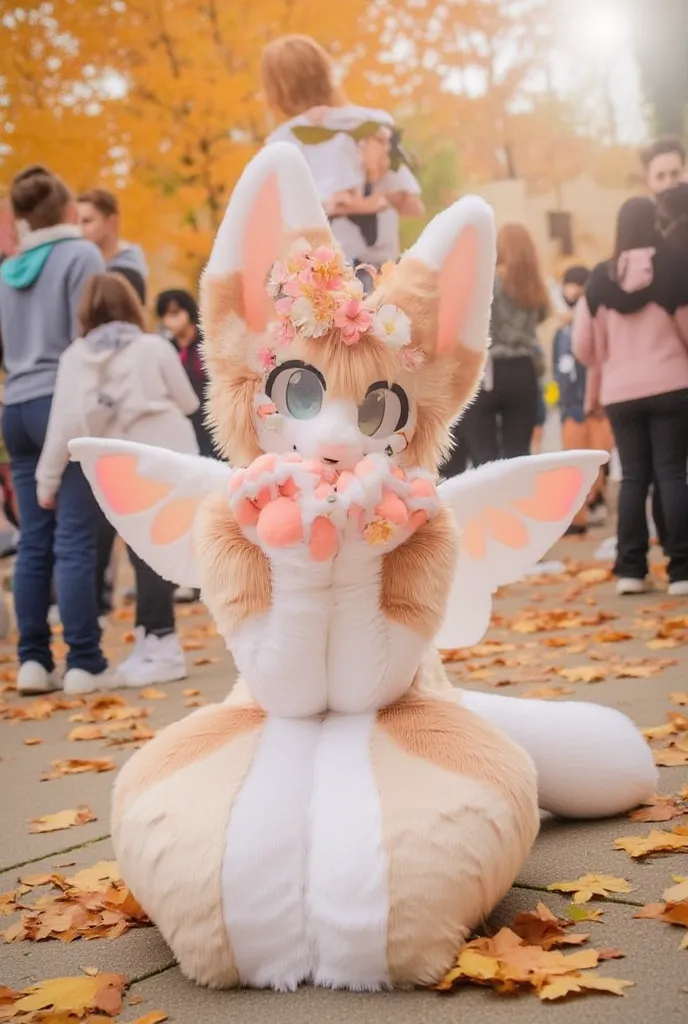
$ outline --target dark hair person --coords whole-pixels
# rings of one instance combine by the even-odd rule
[[[66,185],[46,168],[35,164],[18,174],[11,184],[10,199],[20,244],[19,252],[0,265],[0,320],[6,375],[2,429],[19,507],[21,536],[14,578],[15,607],[19,634],[20,668],[17,685],[20,693],[45,692],[63,685],[56,675],[48,619],[54,563],[58,603],[68,650],[66,680],[76,687],[83,678],[102,675],[107,665],[100,646],[95,577],[95,529],[97,510],[94,498],[77,462],[66,468],[54,510],[41,508],[37,502],[35,472],[45,439],[60,357],[79,332],[77,311],[85,280],[104,266],[98,247],[80,237],[73,198]]]
[[[461,423],[460,434],[474,465],[528,454],[538,417],[538,378],[542,371],[542,356],[535,329],[547,316],[549,301],[534,241],[526,228],[519,224],[507,224],[499,232],[497,242],[497,265],[490,331],[492,340],[483,384],[474,404],[468,408]]]
[[[199,327],[199,314],[196,301],[190,293],[182,289],[171,289],[159,293],[156,302],[156,312],[166,334],[178,351],[183,366],[200,402],[199,408],[191,417],[201,455],[216,458],[221,457],[214,445],[211,433],[206,421],[206,401],[208,380],[202,356],[202,342]]]
[[[677,136],[664,136],[653,141],[641,152],[641,160],[645,173],[647,186],[652,194],[656,197],[666,190],[673,187],[681,181],[685,173],[686,151],[682,141]]]
[[[576,315],[573,340],[574,355],[585,365],[594,369],[600,395],[588,395],[588,403],[602,402],[611,423],[622,466],[616,566],[617,588],[621,594],[643,593],[647,588],[648,537],[646,503],[651,481],[658,488],[665,529],[664,549],[669,558],[669,593],[673,596],[688,596],[688,485],[685,478],[688,459],[688,261],[683,251],[668,247],[656,226],[656,205],[650,198],[633,198],[619,210],[614,258],[595,267]]]

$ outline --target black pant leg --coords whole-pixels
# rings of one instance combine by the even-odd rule
[[[175,586],[161,577],[130,548],[128,548],[129,556],[135,573],[137,594],[136,605],[136,626],[144,629],[146,633],[162,637],[175,631],[175,622],[173,598]]]
[[[532,435],[537,423],[538,401],[538,384],[534,362],[529,356],[495,360],[495,391],[499,396],[501,415],[502,457],[513,458],[530,454]]]
[[[606,410],[612,427],[621,463],[622,475],[618,507],[618,537],[616,562],[614,570],[618,577],[644,579],[647,573],[648,535],[646,506],[649,487],[652,479],[652,453],[648,412],[646,398],[609,405]]]
[[[497,415],[494,391],[486,391],[482,388],[475,401],[465,412],[461,422],[461,434],[466,443],[467,449],[474,467],[497,460],[500,456]]]
[[[672,582],[688,580],[688,485],[686,475],[688,456],[688,389],[657,396],[650,400],[649,426],[651,441],[653,472],[659,494],[659,503],[665,534],[662,544],[669,559],[669,577]]]

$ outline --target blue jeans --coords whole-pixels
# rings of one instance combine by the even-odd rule
[[[79,465],[70,462],[63,476],[54,511],[42,509],[37,502],[35,472],[46,434],[51,402],[50,395],[3,408],[2,432],[11,463],[11,469],[19,510],[21,536],[14,574],[14,597],[19,636],[19,662],[36,661],[49,672],[55,667],[51,647],[51,632],[47,619],[51,598],[51,586],[54,571],[64,639],[68,647],[67,668],[79,668],[95,674],[104,671],[108,664],[101,650],[96,595],[96,549],[95,536],[97,508],[94,497]]]

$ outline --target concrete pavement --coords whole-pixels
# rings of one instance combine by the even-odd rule
[[[555,1004],[541,1004],[533,995],[504,998],[472,985],[446,996],[430,992],[361,995],[304,988],[291,996],[260,992],[220,993],[201,990],[182,978],[170,952],[153,927],[135,930],[113,940],[0,944],[0,983],[21,989],[43,978],[79,973],[84,966],[121,972],[134,982],[129,992],[143,1001],[126,1008],[119,1019],[130,1022],[157,1008],[168,1012],[170,1021],[207,1024],[234,1019],[261,1024],[362,1021],[378,1024],[470,1019],[517,1024],[549,1020],[555,1023],[642,1020],[652,1024],[671,1024],[688,1019],[688,951],[677,951],[683,931],[660,922],[632,919],[639,906],[658,901],[674,874],[688,875],[688,854],[678,853],[636,861],[614,847],[615,838],[688,823],[688,818],[652,826],[625,818],[598,823],[575,823],[546,818],[537,843],[515,886],[497,910],[491,925],[508,924],[516,912],[533,908],[540,898],[553,910],[563,912],[570,900],[545,891],[548,884],[590,872],[626,877],[636,890],[593,905],[604,909],[603,923],[585,925],[595,947],[618,947],[627,956],[601,965],[599,973],[636,982],[625,997],[590,995]],[[669,693],[688,690],[688,602],[668,602],[662,591],[638,598],[616,598],[611,581],[599,582],[600,567],[590,556],[601,536],[596,530],[589,541],[563,540],[552,554],[579,563],[566,577],[527,581],[510,588],[496,601],[496,619],[487,639],[516,646],[501,653],[482,648],[453,667],[454,680],[516,696],[540,688],[564,687],[573,691],[561,699],[592,700],[625,710],[642,727],[660,725],[670,710],[681,710],[669,700]],[[87,773],[39,781],[53,761],[63,758],[111,758],[119,766],[129,756],[130,746],[110,746],[105,739],[77,741],[66,737],[78,724],[69,720],[80,708],[64,708],[41,720],[0,720],[0,893],[14,889],[20,876],[58,869],[66,874],[113,857],[109,839],[109,798],[115,772]],[[143,722],[155,730],[189,712],[189,702],[220,700],[226,695],[234,675],[233,663],[211,631],[202,608],[182,609],[180,623],[191,668],[189,680],[164,687],[165,699],[141,698],[136,690],[125,696],[129,704],[151,709]],[[87,803],[97,821],[53,833],[29,834],[28,820]],[[520,633],[527,613],[543,615],[558,607],[589,621],[553,630]],[[559,674],[560,669],[599,665],[607,678],[594,683],[571,682]],[[120,656],[132,626],[125,615],[109,629],[106,643],[114,656]],[[688,781],[688,767],[662,768],[662,793],[674,793]],[[5,716],[33,704],[8,691],[0,695]],[[12,678],[11,645],[0,645],[0,678]],[[676,645],[656,645],[667,619],[675,621],[669,635]],[[626,666],[649,677],[617,678]],[[609,633],[629,634],[631,639],[610,641]],[[567,646],[548,645],[555,637],[567,637]],[[1,919],[0,928],[9,926],[15,917]],[[675,622],[686,615],[686,629]]]

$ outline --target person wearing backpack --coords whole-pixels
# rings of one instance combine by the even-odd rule
[[[152,445],[187,454],[198,454],[198,445],[190,417],[200,403],[171,343],[159,335],[145,332],[144,311],[130,283],[115,272],[94,275],[87,281],[78,312],[81,335],[61,357],[55,392],[44,448],[36,470],[38,503],[44,508],[54,508],[62,477],[69,462],[69,441],[82,436],[114,438]],[[174,585],[161,578],[129,548],[129,555],[136,577],[136,639],[133,653],[114,671],[109,685],[135,687],[184,679],[187,673],[183,651],[176,632],[173,599]],[[66,692],[88,692],[87,679],[81,687],[69,686],[65,679]]]

